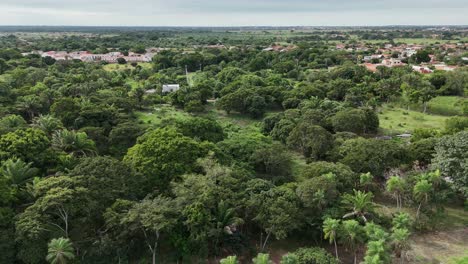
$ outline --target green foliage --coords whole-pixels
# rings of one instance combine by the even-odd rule
[[[298,263],[311,264],[335,264],[339,262],[335,258],[325,251],[325,249],[321,248],[313,247],[309,247],[311,248],[301,248],[291,253],[292,254],[296,256],[298,260]]]
[[[340,162],[349,166],[356,172],[360,172],[364,173],[369,172],[377,177],[381,177],[386,169],[397,167],[407,159],[407,154],[404,148],[399,143],[392,141],[373,139],[356,138],[345,141],[339,150],[342,157],[343,157]]]
[[[49,152],[47,150],[49,147],[50,142],[45,133],[37,129],[29,128],[25,130],[18,130],[5,134],[0,137],[0,159],[4,160],[15,157],[21,159],[26,162],[33,162],[35,166],[41,167],[50,156],[48,156]]]
[[[291,253],[289,253],[287,254],[282,256],[280,264],[299,264],[299,258],[295,255]]]
[[[0,135],[5,134],[9,132],[12,132],[18,129],[25,129],[27,126],[27,124],[23,117],[16,115],[7,115],[9,116],[2,117],[0,120]]]
[[[161,190],[167,190],[169,182],[176,179],[183,173],[192,171],[194,169],[195,161],[199,158],[207,154],[207,150],[205,146],[183,135],[172,128],[165,128],[152,131],[145,134],[138,139],[138,143],[130,149],[123,160],[145,176],[151,186],[156,187]]]
[[[57,239],[52,239],[48,245],[48,253],[46,259],[49,263],[54,264],[64,264],[68,263],[75,258],[73,246],[70,240],[66,238],[59,238]]]
[[[456,189],[466,196],[468,195],[468,165],[466,157],[466,153],[468,153],[468,131],[463,132],[460,132],[452,136],[448,136],[441,138],[435,148],[436,153],[432,162],[433,162],[434,167],[439,169],[443,175],[451,178]]]
[[[457,116],[449,118],[445,122],[445,133],[448,134],[454,134],[462,131],[467,130],[468,126],[468,117],[464,116]]]
[[[236,256],[229,256],[220,260],[220,264],[238,264],[238,261]]]
[[[375,205],[372,200],[373,200],[373,194],[370,192],[363,192],[354,190],[354,195],[349,194],[345,194],[343,197],[342,202],[345,208],[351,211],[343,216],[343,218],[354,217],[360,218],[365,222],[367,222],[370,215],[372,215]]]
[[[379,127],[379,121],[378,117],[374,111],[367,109],[362,110],[360,109],[346,109],[337,113],[332,119],[332,123],[335,131],[338,132],[344,132],[342,131],[352,132],[358,134],[376,133]]]
[[[323,158],[331,147],[333,143],[333,139],[331,134],[326,130],[320,126],[312,125],[305,123],[299,123],[291,132],[287,138],[287,142],[290,147],[295,148],[301,151],[305,157],[309,157],[313,159],[318,159]]]
[[[259,253],[256,257],[252,259],[252,263],[255,264],[269,264],[273,263],[270,259],[269,254]]]
[[[341,163],[334,163],[328,162],[321,161],[315,162],[309,164],[305,167],[300,175],[300,179],[310,179],[322,176],[331,173],[334,175],[337,187],[338,190],[342,191],[351,190],[352,188],[359,180],[356,173],[355,173],[347,166]]]
[[[92,140],[88,139],[87,133],[65,130],[63,130],[59,130],[55,132],[52,136],[52,141],[51,139],[52,147],[57,150],[65,152],[73,156],[78,157],[84,156],[84,157],[88,156],[92,156],[96,153],[96,149],[95,144]]]

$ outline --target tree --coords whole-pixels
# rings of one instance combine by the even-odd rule
[[[128,62],[124,59],[126,58],[117,58],[117,63],[122,65],[127,63]]]
[[[207,151],[206,147],[192,139],[184,136],[173,128],[162,128],[147,133],[140,137],[137,144],[128,150],[127,154],[124,158],[125,162],[144,175],[149,182],[151,186],[157,187],[161,190],[166,190],[170,182],[184,173],[192,171],[197,159],[206,155]]]
[[[412,56],[417,64],[424,63],[422,62],[427,62],[431,61],[430,55],[429,51],[425,50],[421,49],[423,50],[419,50]]]
[[[403,263],[405,257],[404,256],[405,251],[406,251],[410,248],[409,237],[410,233],[408,229],[402,228],[396,228],[398,229],[394,229],[391,235],[391,243],[396,256],[400,259],[400,263]]]
[[[443,176],[449,177],[453,182],[454,187],[466,197],[468,197],[468,161],[466,158],[466,153],[468,153],[468,131],[463,131],[451,136],[447,136],[440,139],[435,148],[436,153],[432,162],[434,167],[439,169]]]
[[[408,213],[401,212],[397,214],[396,214],[392,220],[392,229],[409,229],[411,225],[411,219]]]
[[[332,135],[328,131],[321,127],[316,125],[312,125],[304,122],[300,122],[291,132],[287,140],[288,145],[301,151],[305,157],[310,157],[313,159],[318,159],[324,157],[327,151],[331,148],[333,141]]]
[[[43,167],[44,163],[52,158],[50,153],[48,150],[50,142],[46,134],[41,130],[30,128],[23,130],[18,130],[5,134],[0,137],[0,160],[4,160],[15,157],[27,162],[33,162],[35,166],[40,168]]]
[[[92,140],[88,138],[87,134],[83,132],[70,131],[65,129],[61,130],[55,131],[52,137],[52,141],[51,142],[54,149],[60,150],[77,157],[81,157],[92,156],[96,153],[96,149],[95,144]]]
[[[364,232],[363,228],[359,223],[358,221],[354,220],[346,220],[342,222],[340,235],[341,237],[342,242],[348,247],[348,249],[352,251],[354,255],[354,264],[358,263],[357,262],[357,251],[359,247],[359,246],[363,241],[364,240],[363,236]]]
[[[336,163],[321,161],[308,164],[302,171],[300,175],[300,179],[309,179],[319,177],[323,175],[333,174],[336,185],[337,191],[344,192],[350,190],[358,183],[359,179],[357,174],[352,171],[349,167],[341,163]]]
[[[48,253],[46,259],[46,260],[52,264],[65,264],[75,258],[72,242],[67,238],[59,238],[57,239],[52,239],[48,245]]]
[[[397,209],[401,211],[402,203],[402,193],[404,192],[405,188],[405,182],[401,177],[397,176],[392,176],[387,180],[386,187],[387,192],[391,193],[395,198],[397,203]]]
[[[379,125],[379,121],[378,117],[375,112],[370,109],[346,109],[336,113],[333,117],[332,120],[333,127],[336,132],[344,132],[342,131],[352,132],[358,134],[372,133],[376,133],[378,129]]]
[[[339,194],[337,187],[336,177],[332,172],[327,174],[323,175],[302,181],[297,186],[296,192],[305,207],[309,209],[315,214],[319,214],[322,210],[326,209],[327,205],[333,204],[336,200]]]
[[[349,166],[356,172],[366,173],[368,172],[377,177],[382,177],[385,170],[398,166],[407,159],[406,149],[399,143],[393,141],[373,139],[356,138],[347,140],[339,147],[339,153],[342,157],[341,162]]]
[[[367,222],[368,220],[366,216],[370,215],[375,207],[375,205],[372,200],[374,195],[370,192],[363,192],[354,190],[354,195],[348,194],[344,194],[342,202],[346,209],[351,209],[351,212],[344,215],[343,218],[346,218],[350,217],[355,216]]]
[[[156,256],[159,240],[162,234],[168,233],[175,225],[178,218],[178,213],[173,200],[160,196],[153,199],[146,199],[139,203],[136,203],[121,220],[121,224],[125,226],[133,232],[142,232],[145,238],[145,242],[152,254],[152,263],[156,264]]]
[[[374,241],[369,241],[367,245],[367,250],[364,259],[364,264],[386,264],[390,263],[390,256],[388,252],[389,251],[386,244],[387,242],[384,240],[372,240]]]
[[[24,119],[24,118],[18,115],[7,115],[7,116],[0,118],[0,135],[5,134],[9,132],[12,132],[18,129],[23,129],[27,128],[27,123]]]
[[[427,204],[429,201],[430,194],[432,190],[433,187],[431,183],[427,180],[422,179],[424,180],[420,180],[414,185],[413,190],[413,196],[415,199],[419,204],[416,215],[417,220],[419,217],[420,210],[423,203]]]
[[[34,177],[38,175],[38,169],[32,167],[32,163],[26,163],[19,159],[13,160],[15,159],[9,159],[2,163],[1,162],[0,172],[0,176],[4,177],[8,182],[15,190],[17,193],[20,189],[25,187],[26,183]]]
[[[47,135],[51,136],[54,132],[64,127],[63,126],[63,125],[59,119],[54,117],[51,115],[40,115],[40,116],[34,119],[33,122],[33,127],[35,127],[44,131]]]
[[[324,220],[323,226],[324,238],[329,240],[330,244],[333,242],[334,243],[335,251],[335,255],[336,259],[339,259],[338,252],[337,243],[336,243],[338,232],[340,225],[340,220],[328,218]]]
[[[404,93],[410,102],[416,103],[421,102],[423,103],[423,113],[426,113],[427,107],[427,102],[431,100],[432,98],[436,96],[436,90],[434,86],[427,80],[423,79],[418,75],[414,74],[410,74],[404,77],[404,81],[402,85],[402,89]],[[409,104],[408,107],[409,109]]]
[[[292,162],[291,158],[283,145],[276,142],[271,145],[263,145],[258,148],[251,156],[251,160],[257,173],[264,178],[270,180],[275,183],[278,183],[291,181],[292,167]]]
[[[261,251],[264,251],[267,243],[272,234],[278,239],[283,239],[287,237],[290,232],[298,228],[302,225],[302,215],[300,209],[300,202],[294,191],[284,186],[280,186],[271,189],[267,191],[263,191],[258,194],[251,195],[249,203],[250,207],[255,213],[254,220],[259,224],[266,235],[264,240],[261,239]]]

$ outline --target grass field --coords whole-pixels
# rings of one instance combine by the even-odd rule
[[[104,70],[109,71],[118,71],[130,69],[134,69],[134,67],[129,63],[125,64],[107,64],[103,66]],[[138,63],[138,65],[144,68],[149,68],[151,67],[151,63]]]
[[[180,111],[171,106],[161,105],[162,106],[157,106],[154,110],[150,111],[142,111],[136,112],[134,113],[137,118],[141,121],[147,124],[157,125],[160,124],[163,119],[168,118],[180,119],[185,118],[189,116],[186,112]]]
[[[446,116],[434,115],[426,114],[416,111],[408,111],[405,109],[384,105],[380,110],[379,115],[380,125],[382,132],[387,133],[396,133],[411,132],[419,128],[428,128],[443,129],[445,125],[445,120],[449,118]]]
[[[463,105],[468,103],[468,99],[466,98],[454,96],[439,96],[434,98],[428,102],[428,112],[433,114],[450,116],[457,115],[463,115]]]

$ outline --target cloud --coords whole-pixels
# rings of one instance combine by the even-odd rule
[[[0,5],[2,12],[0,19],[0,24],[7,25],[125,25],[166,26],[214,26],[259,25],[367,25],[410,24],[414,25],[431,24],[468,24],[468,6],[465,0],[336,0],[233,0],[228,1],[222,0],[1,0]]]

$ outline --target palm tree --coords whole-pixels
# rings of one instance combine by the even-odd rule
[[[65,264],[70,260],[74,258],[75,256],[73,252],[74,251],[73,246],[71,242],[68,238],[59,238],[55,239],[52,239],[48,245],[48,253],[46,257],[46,260],[52,264]]]
[[[52,146],[56,149],[61,150],[74,156],[83,156],[94,155],[96,151],[95,145],[93,141],[87,137],[86,133],[82,132],[70,131],[65,129],[61,130],[55,132],[52,137]]]
[[[335,255],[337,259],[339,259],[337,245],[336,241],[338,230],[340,226],[340,220],[330,218],[326,218],[323,224],[323,226],[324,238],[329,240],[329,244],[334,243],[335,251]]]
[[[342,232],[340,232],[340,235],[344,244],[353,252],[354,256],[354,264],[358,263],[357,262],[357,252],[358,246],[362,241],[363,228],[359,223],[358,221],[354,220],[347,220],[342,222]]]
[[[38,128],[42,130],[48,134],[48,135],[52,135],[52,133],[59,129],[61,129],[63,126],[60,120],[50,115],[40,115],[40,116],[34,119],[33,122],[33,126]]]
[[[391,176],[387,181],[386,186],[386,190],[394,196],[396,200],[397,205],[397,209],[400,210],[402,206],[402,201],[401,194],[403,193],[405,185],[405,181],[401,178],[397,176]]]
[[[362,187],[366,190],[368,189],[368,185],[369,187],[372,183],[373,179],[373,175],[369,172],[368,173],[364,173],[360,174],[359,185]]]
[[[220,264],[238,264],[238,261],[236,256],[229,256],[225,258],[220,260]]]
[[[372,201],[374,195],[370,192],[363,192],[354,190],[354,195],[348,194],[344,195],[342,203],[348,208],[352,210],[351,212],[344,215],[343,218],[346,218],[354,216],[361,218],[367,223],[367,219],[366,215],[368,215],[372,212],[376,205]]]
[[[420,210],[423,203],[428,203],[429,199],[429,195],[432,190],[432,184],[427,180],[419,180],[415,185],[413,189],[413,195],[415,199],[419,202],[419,205],[417,211],[416,217],[418,220],[419,216]]]
[[[38,169],[32,167],[32,163],[26,163],[20,159],[12,160],[14,159],[9,159],[4,162],[0,168],[0,175],[6,178],[13,186],[18,187],[23,186],[26,182],[30,180],[36,175],[37,177]]]
[[[252,260],[253,264],[270,264],[273,262],[270,259],[270,258],[269,254],[260,253]]]
[[[396,214],[392,220],[392,229],[399,229],[404,228],[406,229],[410,227],[411,223],[411,219],[408,213],[401,212],[397,214]]]
[[[398,229],[394,229],[392,234],[391,235],[392,242],[391,242],[395,253],[398,258],[400,258],[400,263],[403,263],[404,259],[404,252],[409,249],[410,245],[409,241],[409,237],[410,233],[409,233],[408,229],[404,228],[396,228]]]

